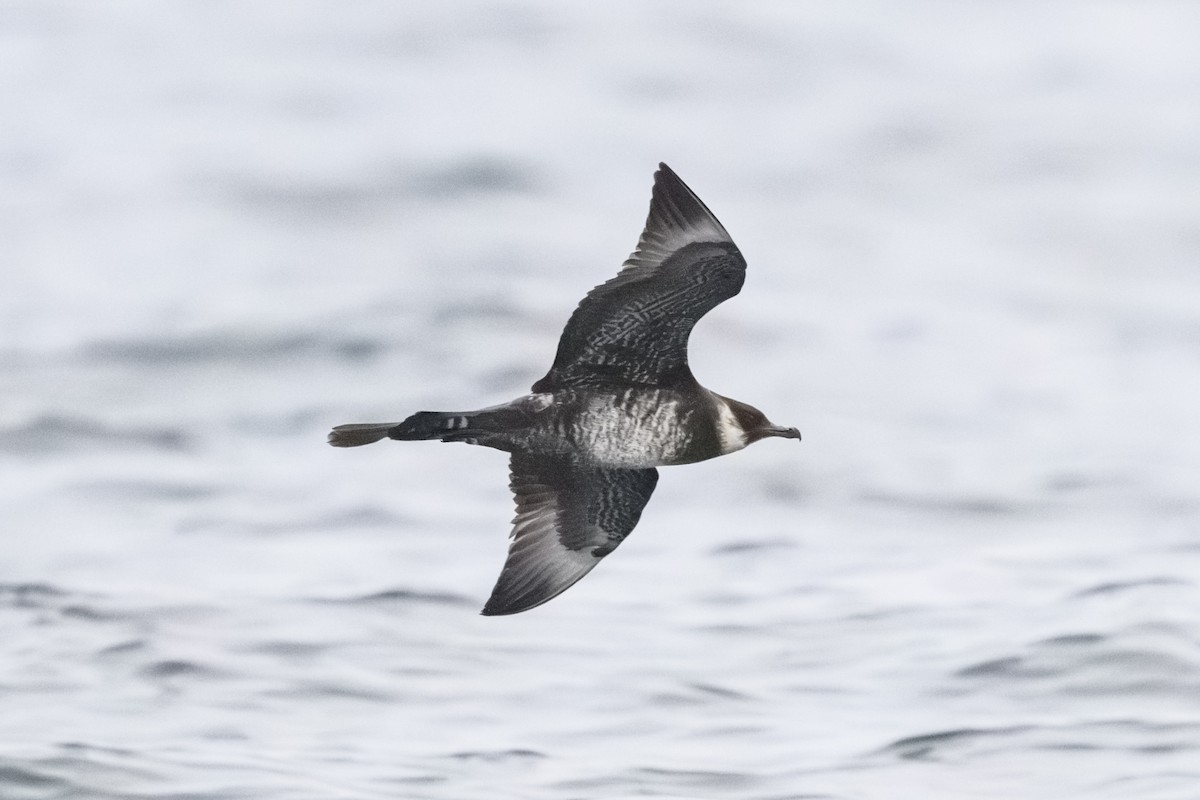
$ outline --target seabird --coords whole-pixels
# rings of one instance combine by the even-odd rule
[[[723,226],[689,187],[665,164],[660,164],[654,182],[648,219],[636,248],[615,277],[589,291],[566,324],[550,371],[532,386],[531,393],[499,406],[464,412],[419,412],[398,423],[347,424],[333,428],[328,443],[337,447],[362,446],[382,439],[459,441],[510,452],[511,487],[517,505],[507,558],[483,615],[505,615],[525,611],[549,601],[577,582],[625,539],[634,528],[658,481],[657,467],[692,463],[731,453],[767,437],[801,439],[797,428],[773,425],[759,409],[702,388],[687,366],[688,337],[699,318],[741,290],[747,263]]]

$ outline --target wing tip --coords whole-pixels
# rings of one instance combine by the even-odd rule
[[[544,604],[569,588],[572,582],[558,591],[548,594],[531,593],[527,592],[521,596],[513,597],[505,596],[498,585],[479,613],[483,616],[509,616],[524,612]]]
[[[659,162],[658,169],[654,174],[654,179],[650,209],[645,233],[668,234],[670,230],[685,231],[693,230],[698,235],[711,240],[732,242],[731,237],[714,214],[698,196],[666,162]]]
[[[493,606],[490,600],[479,612],[481,616],[489,617],[502,616],[508,616],[528,609],[520,608],[506,608]]]

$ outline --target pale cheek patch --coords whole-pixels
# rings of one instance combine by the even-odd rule
[[[717,433],[721,444],[722,454],[727,454],[745,448],[747,444],[747,439],[744,431],[733,412],[725,402],[719,400],[718,409]]]

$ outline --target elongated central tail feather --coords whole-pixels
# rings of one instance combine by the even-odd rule
[[[354,447],[373,443],[387,437],[390,429],[395,427],[396,423],[360,423],[340,425],[334,428],[328,436],[328,444],[337,447]]]

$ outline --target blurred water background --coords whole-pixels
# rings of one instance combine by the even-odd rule
[[[1199,798],[1200,766],[1200,6],[1187,2],[707,2],[183,3],[7,1],[0,8],[0,791],[5,800],[412,798]],[[745,290],[702,322],[691,343],[699,380],[805,432],[803,443],[771,441],[726,459],[668,470],[633,537],[586,580],[545,607],[510,619],[477,616],[503,561],[511,509],[504,454],[477,448],[392,444],[339,452],[323,443],[330,425],[498,403],[523,393],[549,366],[562,324],[584,292],[614,274],[639,234],[657,161],[669,162],[725,223],[751,264]]]

